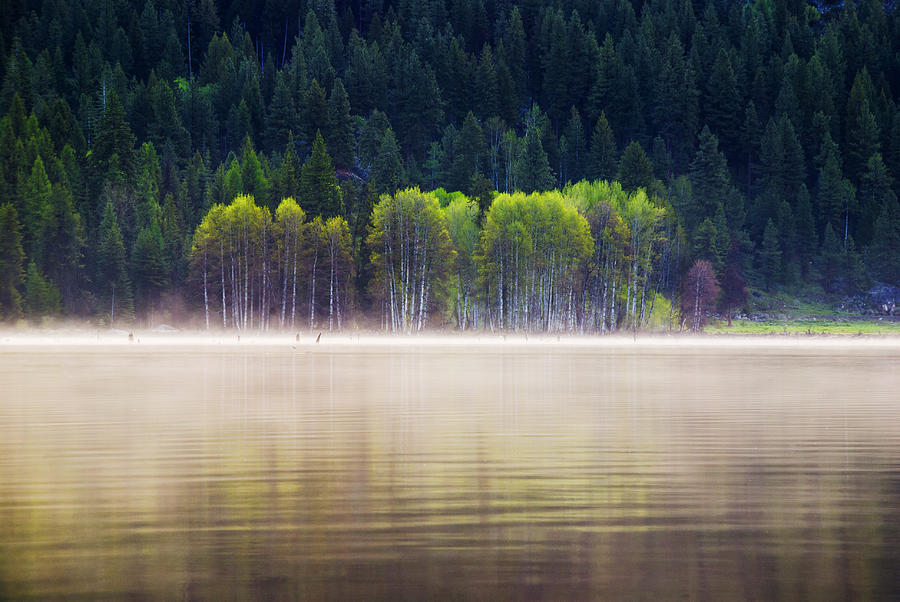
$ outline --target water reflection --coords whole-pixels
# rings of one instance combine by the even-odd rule
[[[498,347],[480,349],[323,347],[310,350],[283,348],[34,349],[0,353],[0,597],[20,597],[301,598],[784,598],[889,597],[898,593],[900,557],[900,433],[897,356],[863,349],[619,349]]]

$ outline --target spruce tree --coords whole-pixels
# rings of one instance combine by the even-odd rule
[[[326,142],[328,149],[334,160],[336,166],[343,168],[352,168],[355,164],[355,144],[354,123],[350,113],[350,102],[341,79],[335,79],[329,100],[329,107],[328,116],[329,124]]]
[[[327,152],[324,140],[320,131],[317,131],[311,155],[302,167],[299,188],[300,195],[299,202],[309,216],[320,216],[326,218],[338,215],[341,211],[341,199],[340,190],[331,158]]]
[[[592,180],[603,180],[612,181],[616,175],[618,153],[614,135],[604,112],[601,112],[592,133],[590,154],[588,160],[587,177]]]
[[[881,211],[874,225],[872,241],[869,252],[872,258],[873,276],[879,280],[900,287],[900,204],[894,196],[888,199]]]
[[[109,319],[111,324],[119,320],[130,320],[133,313],[133,304],[131,286],[126,269],[126,254],[121,232],[111,202],[107,202],[98,231],[98,240],[96,252],[96,283],[99,295],[109,312]],[[105,311],[101,305],[101,312]]]
[[[619,162],[616,178],[626,190],[635,190],[639,188],[649,189],[653,181],[653,166],[640,143],[632,140],[626,148]]]
[[[15,207],[10,203],[0,204],[0,320],[15,319],[22,315],[22,298],[19,290],[22,284],[24,275],[23,268],[25,257],[22,245],[22,234]]]
[[[771,286],[778,278],[781,272],[781,262],[782,254],[778,231],[776,226],[772,219],[768,219],[763,235],[762,246],[758,255],[760,272],[763,277],[765,289],[770,290]]]
[[[402,160],[395,135],[392,129],[389,125],[381,138],[378,150],[374,158],[370,175],[372,181],[378,194],[388,193],[392,194],[402,186],[405,179]]]
[[[273,92],[272,99],[269,105],[266,120],[266,141],[270,150],[280,149],[286,144],[291,131],[298,131],[297,114],[293,96],[287,76],[284,71],[279,71],[276,77],[275,87]]]
[[[539,129],[535,127],[530,129],[525,135],[523,152],[516,165],[516,177],[518,188],[525,192],[544,191],[554,187],[554,180],[547,157],[541,142]]]
[[[25,312],[31,319],[36,320],[42,317],[56,315],[61,312],[60,293],[53,283],[44,276],[37,267],[33,260],[28,266],[25,278],[24,289],[24,306]]]

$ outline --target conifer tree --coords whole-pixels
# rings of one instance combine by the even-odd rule
[[[37,267],[33,260],[28,266],[25,278],[24,289],[24,308],[27,315],[34,320],[47,316],[55,315],[61,313],[60,293],[53,283],[44,276]]]
[[[771,217],[767,222],[763,236],[762,245],[759,255],[759,262],[760,272],[763,277],[765,289],[768,291],[780,274],[782,253],[778,230]]]
[[[126,254],[121,232],[111,202],[108,202],[104,210],[103,217],[98,230],[98,240],[96,252],[97,286],[99,291],[109,310],[109,319],[112,324],[117,320],[130,320],[133,312],[133,301],[130,281],[126,269]]]
[[[616,146],[615,138],[606,116],[605,112],[601,112],[593,130],[591,141],[591,148],[588,162],[587,177],[592,180],[603,180],[612,181],[616,176],[618,152]]]
[[[639,188],[649,189],[653,181],[653,166],[640,143],[632,140],[626,148],[619,162],[616,179],[621,183],[623,188],[630,191]]]
[[[382,194],[386,193],[391,194],[401,187],[405,178],[402,161],[396,138],[392,129],[389,125],[381,138],[377,153],[373,162],[370,176],[378,193]]]
[[[541,142],[539,129],[535,127],[525,134],[523,152],[516,165],[516,180],[519,189],[525,192],[544,191],[554,186],[554,180],[546,153]]]
[[[22,298],[19,290],[22,284],[24,275],[23,266],[26,257],[22,246],[22,234],[15,207],[10,203],[0,204],[0,320],[15,319],[22,315]]]
[[[329,100],[328,120],[329,124],[326,142],[327,147],[334,160],[336,166],[343,168],[352,168],[355,164],[355,144],[354,123],[350,114],[350,102],[342,82],[338,77],[334,83]]]
[[[309,216],[320,216],[326,218],[338,215],[341,211],[341,195],[331,158],[327,152],[324,140],[320,131],[317,130],[311,156],[302,167],[299,185],[300,197],[299,201]]]

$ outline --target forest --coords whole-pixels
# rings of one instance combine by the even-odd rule
[[[900,12],[893,1],[808,2],[801,0],[265,0],[0,0],[0,322],[70,318],[108,325],[183,319],[201,327],[249,330],[372,327],[401,333],[437,328],[600,333],[641,328],[699,328],[711,312],[730,320],[756,291],[801,290],[832,300],[861,293],[876,283],[900,287]]]

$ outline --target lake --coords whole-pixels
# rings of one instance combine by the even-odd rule
[[[888,341],[679,341],[656,344],[629,340],[377,339],[316,344],[307,341],[176,341],[0,343],[0,598],[307,599],[778,599],[897,598],[900,587],[900,343]]]

